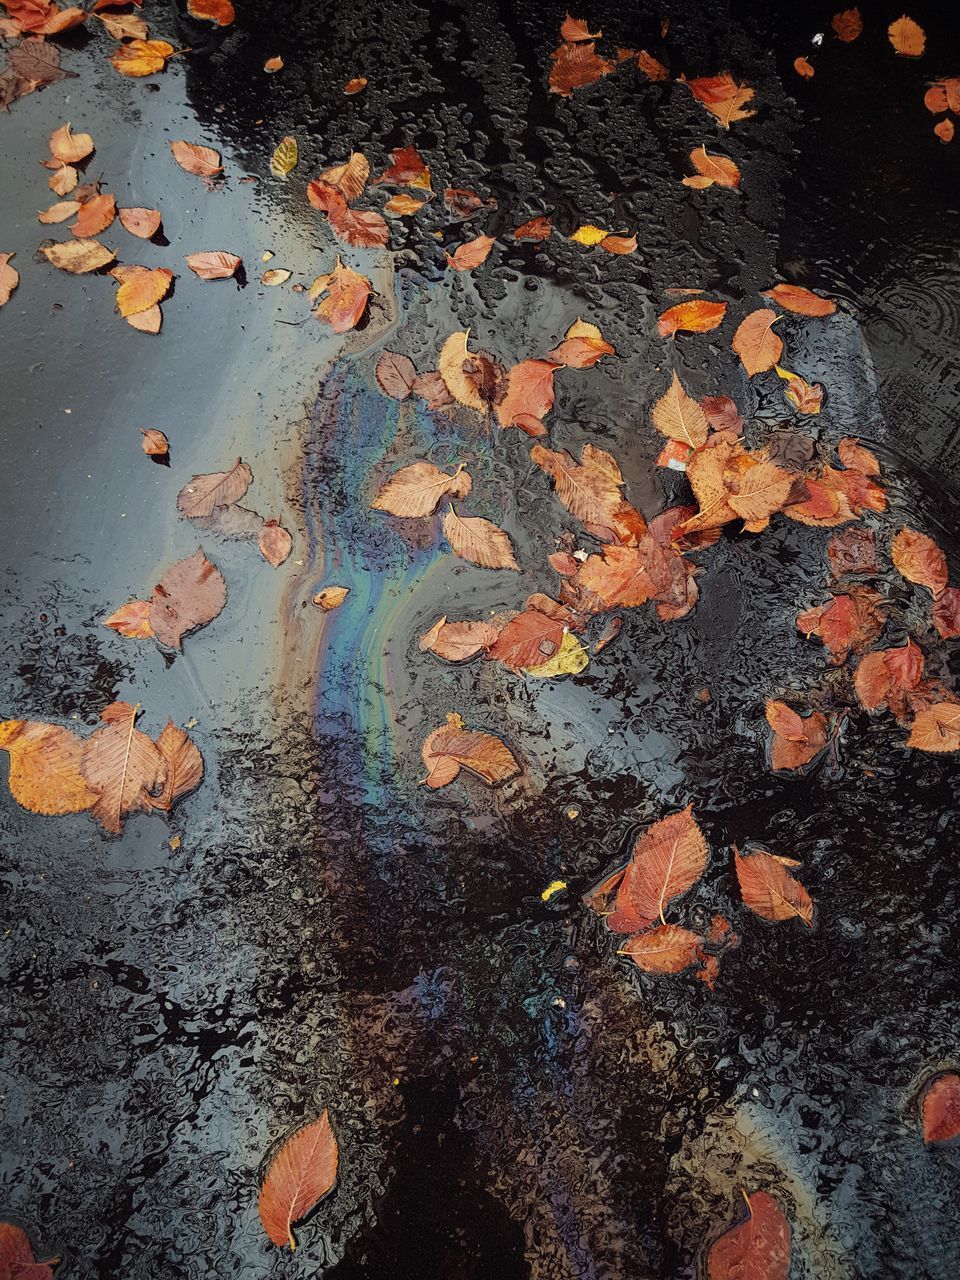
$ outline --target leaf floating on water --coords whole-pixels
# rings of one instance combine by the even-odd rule
[[[351,96],[362,92],[368,84],[367,78],[361,76],[353,78],[346,83],[343,88],[343,93],[348,96]]]
[[[482,518],[458,516],[451,507],[444,515],[442,521],[443,534],[454,553],[461,558],[485,568],[519,570],[508,535],[491,521]]]
[[[496,415],[499,426],[504,429],[515,426],[531,435],[543,435],[547,431],[541,419],[551,410],[555,399],[554,374],[559,365],[551,360],[529,359],[521,361],[510,369],[505,393],[496,405]]]
[[[272,519],[264,522],[258,538],[259,549],[264,559],[274,567],[279,567],[288,557],[292,551],[293,541],[289,532],[275,520]]]
[[[187,0],[187,11],[193,18],[210,21],[222,27],[233,23],[235,16],[234,4],[230,0]]]
[[[341,606],[349,593],[350,589],[342,586],[330,586],[323,589],[313,597],[313,604],[325,611],[331,611]]]
[[[960,1136],[960,1075],[955,1072],[945,1072],[936,1076],[926,1085],[922,1100],[923,1138],[925,1144],[930,1145],[951,1142]]]
[[[98,270],[115,260],[117,254],[94,240],[77,240],[72,242],[61,243],[43,247],[42,252],[55,267],[73,274],[82,274]]]
[[[242,260],[239,256],[223,251],[206,251],[188,255],[185,259],[190,270],[201,279],[207,281],[232,278],[242,264]]]
[[[146,77],[162,71],[167,61],[175,52],[174,47],[166,41],[160,40],[133,39],[117,47],[111,59],[111,63],[118,72],[129,77]]]
[[[826,746],[826,718],[817,710],[804,717],[781,701],[771,700],[766,703],[766,719],[773,732],[771,747],[771,766],[775,771],[800,769],[815,759]]]
[[[458,246],[453,254],[446,254],[448,266],[458,271],[467,271],[472,270],[484,262],[496,242],[495,237],[481,235],[472,240]]]
[[[379,358],[375,370],[375,378],[381,390],[387,395],[397,400],[405,400],[410,394],[417,377],[416,369],[410,357],[394,352],[384,351]]]
[[[122,226],[130,233],[144,239],[149,239],[157,233],[161,225],[161,215],[159,211],[140,207],[127,207],[118,209],[118,215]]]
[[[673,924],[662,924],[637,934],[628,940],[618,953],[626,955],[644,972],[659,974],[678,974],[701,962],[703,957],[701,936],[689,930]]]
[[[713,1243],[708,1254],[707,1273],[708,1280],[788,1280],[792,1250],[790,1226],[774,1198],[759,1190],[748,1196],[744,1193],[749,1217],[730,1228]]]
[[[600,329],[596,326],[578,319],[567,329],[563,341],[553,350],[547,354],[547,359],[570,368],[591,368],[604,356],[616,354],[614,347],[603,339]]]
[[[80,771],[85,743],[78,736],[57,725],[19,720],[9,720],[0,724],[0,749],[8,751],[10,762],[8,783],[11,795],[20,806],[33,812],[44,814],[64,814],[89,810],[97,802],[98,794],[88,786]]]
[[[36,1261],[28,1236],[18,1227],[10,1223],[0,1222],[0,1274],[10,1280],[52,1280],[54,1267],[60,1262],[58,1258],[40,1262]]]
[[[384,212],[399,216],[410,216],[416,213],[423,207],[425,201],[413,197],[405,193],[398,193],[387,200],[384,206]]]
[[[270,161],[270,170],[277,177],[286,178],[296,167],[299,160],[299,151],[296,138],[288,135],[283,138],[275,149]]]
[[[880,634],[885,623],[882,597],[878,593],[863,587],[854,586],[841,593],[835,594],[829,602],[800,614],[796,619],[798,629],[807,636],[816,635],[822,640],[834,665],[839,665],[853,653],[862,653]]]
[[[513,231],[514,238],[518,240],[542,241],[548,239],[552,232],[552,220],[545,216],[538,216],[524,223]]]
[[[700,333],[709,331],[717,327],[723,321],[728,305],[722,302],[718,303],[700,299],[674,305],[658,317],[658,331],[661,336],[674,336],[679,331]]]
[[[824,298],[803,287],[789,284],[779,284],[763,292],[763,296],[768,297],[784,309],[794,313],[810,317],[822,317],[832,314],[836,311],[836,303],[832,300]]]
[[[260,278],[260,282],[263,286],[270,287],[275,287],[283,285],[291,278],[292,274],[291,270],[275,268],[267,270]]]
[[[297,1131],[283,1145],[270,1164],[259,1195],[258,1208],[262,1225],[272,1242],[280,1247],[296,1247],[291,1227],[306,1215],[335,1184],[338,1164],[338,1145],[330,1123],[328,1111],[324,1110],[320,1118]]]
[[[701,877],[706,867],[709,853],[706,841],[693,817],[691,806],[649,826],[638,839],[617,894],[614,912],[607,919],[608,928],[616,932],[630,932],[644,928],[658,918],[665,924],[665,913],[674,899],[687,892]]]
[[[56,46],[35,39],[22,42],[11,49],[8,55],[6,68],[0,75],[0,109],[4,109],[20,98],[65,78],[76,78],[76,73],[64,70],[60,65],[60,51]],[[74,13],[83,13],[76,9]]]
[[[697,450],[706,442],[709,428],[705,414],[696,400],[687,393],[674,370],[669,388],[655,404],[652,411],[653,426],[664,436],[680,441]]]
[[[638,68],[653,82],[668,80],[670,74],[666,66],[645,50],[639,50],[636,60]]]
[[[751,376],[768,370],[778,363],[783,351],[783,342],[777,333],[773,332],[772,326],[781,318],[775,312],[761,308],[749,313],[737,328],[732,340],[732,349],[738,355],[745,370]]]
[[[96,195],[81,205],[77,221],[71,228],[71,234],[78,239],[89,239],[97,236],[112,224],[117,214],[114,195]]]
[[[753,99],[756,90],[744,85],[738,85],[728,73],[723,73],[717,76],[696,78],[685,82],[695,99],[727,129],[731,123],[749,118],[756,115],[756,109],[745,110],[745,104]]]
[[[702,189],[713,184],[725,188],[738,188],[741,181],[741,174],[737,165],[727,157],[715,154],[708,154],[704,145],[690,152],[690,160],[698,175],[697,178],[686,178],[682,180],[685,185]]]
[[[573,241],[588,247],[600,244],[610,233],[603,229],[592,224],[583,224],[569,237]]]
[[[274,56],[266,60],[263,68],[266,73],[275,73],[283,69],[284,65],[284,61],[282,57],[278,56]]]
[[[151,810],[153,798],[160,792],[166,779],[166,765],[155,743],[146,735],[134,727],[140,709],[125,702],[114,702],[100,714],[106,725],[85,742],[82,763],[82,773],[89,787],[100,794],[91,811],[109,833],[117,834],[121,831],[123,817],[133,812]]]
[[[906,745],[912,748],[935,753],[952,753],[960,750],[960,704],[944,701],[925,707],[918,711],[914,719]]]
[[[824,389],[821,384],[810,385],[799,375],[784,369],[777,364],[774,369],[778,377],[785,381],[784,396],[800,414],[817,415],[821,411]]]
[[[131,14],[112,14],[106,15],[97,12],[95,15],[109,34],[118,41],[134,38],[147,41],[149,35],[147,23],[139,15]]]
[[[931,591],[935,597],[940,595],[947,586],[948,570],[945,554],[933,539],[912,529],[904,528],[897,533],[892,542],[892,559],[894,565],[904,578]]]
[[[153,803],[155,808],[168,812],[180,798],[196,789],[203,779],[204,765],[201,753],[185,731],[169,720],[157,739],[157,746],[166,767],[166,777],[162,793]]]
[[[376,182],[410,187],[431,191],[431,180],[429,168],[414,146],[408,146],[392,150],[393,162]]]
[[[910,17],[904,15],[888,26],[888,37],[892,46],[898,55],[910,57],[920,57],[925,51],[926,37],[922,28]]]
[[[156,637],[162,644],[180,650],[184,635],[207,624],[219,615],[227,600],[226,584],[218,568],[206,558],[200,547],[194,554],[176,562],[164,572],[151,597],[150,622]]]
[[[949,143],[953,139],[955,131],[955,127],[952,121],[948,119],[945,119],[934,126],[934,134],[944,143]]]
[[[584,670],[589,663],[589,652],[582,643],[572,632],[566,631],[563,635],[560,646],[555,654],[542,663],[529,666],[524,669],[527,675],[537,678],[555,678],[563,675],[577,674]]]
[[[590,32],[585,20],[572,18],[568,12],[561,26],[560,31],[561,38],[565,41],[572,43],[602,38],[602,31]]]
[[[432,515],[443,498],[450,496],[462,499],[469,495],[472,485],[471,477],[461,465],[453,475],[443,472],[429,462],[417,462],[393,474],[371,504],[372,509],[384,511],[399,517],[420,518]]]
[[[531,451],[531,460],[552,478],[557,498],[572,515],[586,526],[591,533],[605,541],[629,542],[642,535],[645,527],[642,516],[623,498],[622,489],[624,479],[613,456],[591,444],[583,446],[580,464],[565,450],[556,452],[535,444]]]
[[[126,638],[152,638],[154,634],[149,618],[151,606],[150,601],[134,600],[121,607],[104,620],[104,625]]]
[[[88,133],[73,134],[70,123],[66,123],[53,131],[50,136],[49,144],[51,155],[62,163],[72,165],[87,158],[94,150],[94,140]]]
[[[251,469],[238,458],[230,471],[194,475],[191,480],[180,492],[177,499],[177,507],[181,514],[189,518],[208,517],[219,507],[234,505],[244,495],[252,480]]]
[[[551,54],[552,64],[548,79],[550,91],[564,97],[570,97],[576,89],[591,85],[614,70],[615,64],[599,56],[593,42],[584,41],[576,43],[564,43]]]
[[[318,319],[331,326],[335,333],[343,333],[355,328],[366,310],[372,289],[370,280],[342,264],[338,255],[334,271],[315,280],[309,291],[311,299],[315,300],[323,294],[327,295],[312,312]]]
[[[73,192],[79,181],[79,176],[77,171],[74,167],[65,165],[54,173],[48,181],[48,186],[57,194],[63,196]]]
[[[14,253],[1,253],[0,258],[0,307],[8,302],[12,293],[18,286],[20,277],[16,269],[9,265]]]
[[[814,68],[807,58],[801,56],[794,59],[793,67],[797,74],[806,79],[812,78],[815,73]]]
[[[438,358],[438,371],[453,399],[466,406],[484,413],[488,407],[479,392],[476,381],[463,370],[468,361],[474,361],[477,357],[467,349],[468,334],[467,330],[451,334],[445,341]]]
[[[187,173],[209,179],[222,171],[220,153],[214,149],[180,140],[170,142],[171,151],[176,162]]]
[[[789,869],[801,865],[796,860],[780,857],[760,849],[744,855],[735,850],[735,866],[743,902],[756,914],[771,921],[781,921],[798,917],[809,929],[813,923],[813,903],[806,889],[794,878]]]
[[[424,742],[421,753],[429,774],[424,782],[432,789],[438,789],[455,780],[462,769],[466,769],[488,785],[496,786],[516,776],[521,771],[519,762],[511,750],[500,738],[486,732],[466,729],[460,716],[454,713],[447,715],[447,724],[433,731]]]
[[[833,17],[831,25],[838,39],[847,43],[856,40],[862,32],[862,18],[858,8],[852,8],[838,13]]]
[[[121,281],[117,294],[116,306],[122,316],[131,317],[150,309],[166,296],[174,277],[172,272],[164,268],[151,269],[138,266],[124,266],[116,269],[113,274]]]

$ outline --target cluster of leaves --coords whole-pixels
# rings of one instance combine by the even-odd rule
[[[648,51],[617,47],[614,62],[597,54],[595,42],[603,37],[602,31],[591,32],[587,23],[567,14],[560,28],[561,45],[550,54],[551,64],[548,80],[550,92],[569,98],[576,89],[591,85],[623,65],[635,65],[651,81],[667,80],[670,74],[666,66]],[[661,24],[660,37],[666,39],[670,23],[666,20]]]

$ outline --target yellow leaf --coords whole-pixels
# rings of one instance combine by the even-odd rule
[[[550,883],[540,895],[542,900],[546,902],[557,893],[562,891],[567,888],[567,882],[560,880],[555,880]]]
[[[539,678],[549,678],[569,674],[578,674],[589,664],[589,655],[587,650],[572,632],[566,631],[558,651],[546,662],[533,667],[524,668],[526,674]]]
[[[586,246],[593,246],[598,244],[607,237],[610,233],[592,224],[586,224],[581,226],[575,231],[571,237],[572,240]]]
[[[291,173],[298,163],[299,158],[298,145],[295,138],[291,136],[285,136],[277,146],[270,161],[270,170],[276,176],[285,178]]]

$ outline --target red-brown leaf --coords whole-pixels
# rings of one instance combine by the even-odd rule
[[[524,223],[515,229],[512,234],[518,240],[542,241],[549,238],[552,232],[552,220],[545,216],[538,216]]]
[[[493,644],[503,627],[510,618],[508,613],[489,620],[456,622],[450,624],[444,616],[419,639],[418,647],[421,652],[431,652],[448,661],[457,662],[468,660]]]
[[[0,1222],[0,1276],[5,1280],[52,1280],[54,1267],[60,1259],[43,1262],[36,1261],[28,1236],[18,1227],[10,1223]]]
[[[155,808],[168,812],[178,799],[196,789],[202,781],[204,770],[203,758],[199,750],[184,730],[176,726],[172,721],[168,722],[157,739],[157,747],[166,767],[166,780],[161,795],[154,803]]]
[[[884,625],[884,614],[882,610],[882,599],[877,593],[865,588],[851,587],[848,593],[835,595],[830,602],[798,615],[797,628],[807,636],[816,635],[822,640],[834,665],[839,665],[852,653],[862,653],[880,634]]]
[[[822,713],[815,711],[805,718],[781,701],[771,700],[766,703],[766,718],[773,732],[771,747],[771,767],[775,770],[801,768],[819,755],[826,745],[826,721]]]
[[[930,590],[935,597],[940,595],[947,586],[948,572],[945,554],[933,539],[910,528],[904,528],[897,533],[892,542],[892,563],[906,579]]]
[[[832,18],[831,25],[838,39],[844,42],[851,42],[858,38],[862,31],[862,19],[859,9],[855,7],[838,13]]]
[[[822,317],[836,312],[836,303],[829,299],[825,299],[803,287],[789,284],[779,284],[764,292],[763,296],[768,297],[785,310],[809,317]]]
[[[437,789],[451,783],[464,768],[489,785],[496,786],[520,773],[520,765],[513,753],[499,737],[477,730],[467,730],[456,713],[447,716],[448,723],[432,732],[423,743],[422,755],[428,770],[426,785],[432,789]]]
[[[508,535],[489,520],[481,518],[461,517],[451,508],[444,515],[442,521],[443,534],[457,556],[485,568],[519,570]]]
[[[633,936],[621,949],[619,953],[629,956],[638,967],[645,972],[659,974],[678,974],[703,961],[701,936],[687,929],[671,924],[662,924]]]
[[[405,355],[385,350],[378,360],[375,370],[376,381],[383,392],[394,399],[403,400],[410,394],[417,379],[416,369],[411,359]]]
[[[98,730],[84,744],[82,767],[83,777],[91,788],[98,793],[98,798],[91,811],[109,833],[117,834],[121,831],[123,817],[129,813],[152,809],[154,797],[159,794],[166,780],[167,767],[155,743],[146,735],[134,727],[139,708],[122,701],[109,704],[100,715],[106,726]]]
[[[261,1223],[272,1242],[280,1247],[296,1247],[291,1227],[304,1217],[335,1184],[338,1164],[338,1146],[326,1109],[319,1119],[301,1128],[285,1142],[271,1163],[261,1189],[258,1206]]]
[[[617,932],[631,932],[659,918],[665,924],[665,913],[673,900],[689,890],[702,876],[709,856],[706,840],[692,816],[692,805],[655,823],[638,838],[617,895],[615,912],[607,919],[608,927]]]
[[[923,1138],[926,1145],[950,1142],[960,1136],[960,1075],[955,1072],[943,1072],[932,1079],[925,1088],[922,1101]]]
[[[553,61],[549,76],[550,91],[569,98],[575,89],[591,85],[614,69],[616,65],[597,55],[594,42],[583,42],[577,43],[564,43],[550,55]]]
[[[488,256],[495,242],[495,237],[481,235],[471,240],[459,245],[452,255],[447,253],[447,262],[450,267],[458,271],[469,271],[482,264]]]
[[[325,293],[326,297],[314,308],[313,314],[332,328],[335,333],[347,332],[356,326],[366,309],[372,289],[370,280],[342,264],[338,256],[334,271],[317,279],[311,287],[310,296],[315,299]]]
[[[528,359],[513,366],[509,371],[506,392],[496,407],[497,421],[502,428],[517,426],[529,434],[543,434],[545,430],[541,420],[552,407],[555,399],[554,374],[559,365],[550,360]]]
[[[183,635],[207,624],[218,616],[227,601],[227,587],[222,575],[215,565],[206,559],[201,548],[192,555],[176,562],[164,572],[151,597],[150,624],[157,639],[163,644],[181,650]]]
[[[935,600],[932,611],[932,621],[941,638],[948,639],[960,636],[960,590],[952,587],[946,587]]]
[[[715,1241],[709,1252],[707,1264],[707,1280],[788,1280],[791,1256],[791,1232],[789,1224],[773,1197],[758,1191],[747,1197],[748,1218],[730,1228]]]
[[[194,475],[189,483],[178,493],[177,506],[181,514],[190,518],[206,517],[212,515],[216,508],[233,505],[244,495],[252,480],[252,474],[249,467],[238,458],[232,468],[226,472]]]
[[[264,559],[274,567],[279,567],[288,557],[292,551],[293,541],[289,532],[274,519],[264,521],[258,537],[258,547]]]
[[[735,865],[741,894],[745,903],[755,914],[772,921],[780,921],[797,917],[808,927],[813,927],[813,903],[805,888],[793,876],[787,868],[801,865],[794,860],[781,858],[762,850],[757,850],[745,855],[735,852]]]

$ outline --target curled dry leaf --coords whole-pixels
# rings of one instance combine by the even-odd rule
[[[775,312],[762,308],[749,313],[737,328],[732,340],[732,349],[738,355],[745,370],[751,376],[768,370],[778,363],[783,351],[783,344],[778,334],[774,333],[772,327],[780,318]]]
[[[473,481],[461,464],[453,475],[447,474],[428,462],[417,462],[393,474],[371,504],[372,509],[384,511],[396,516],[408,518],[420,518],[432,515],[443,498],[450,496],[462,499],[469,495]]]
[[[12,796],[21,807],[36,813],[54,815],[90,810],[97,801],[98,792],[89,787],[80,771],[85,743],[78,736],[57,725],[19,720],[10,720],[0,724],[0,749],[8,751],[10,762],[8,784]]]
[[[912,57],[919,57],[924,53],[926,40],[925,32],[914,20],[904,14],[902,17],[892,22],[888,28],[888,38],[897,55]]]
[[[149,239],[157,233],[161,225],[161,216],[160,211],[141,207],[128,207],[118,209],[118,215],[122,226],[130,233],[140,238]]]
[[[275,520],[272,519],[264,522],[258,538],[258,547],[264,559],[274,567],[279,567],[288,557],[292,551],[293,541],[289,532]]]
[[[547,431],[541,420],[552,407],[555,399],[554,374],[559,365],[551,360],[529,359],[520,362],[509,370],[506,391],[496,406],[496,417],[501,428],[517,427],[531,435],[542,435]]]
[[[665,913],[673,900],[685,893],[700,879],[706,867],[709,853],[706,841],[693,817],[692,805],[651,825],[637,840],[617,893],[614,911],[607,917],[607,925],[613,932],[631,932],[645,928],[658,918],[665,925]]]
[[[10,253],[1,253],[0,258],[0,307],[8,302],[12,293],[19,283],[19,273],[10,265],[10,261],[14,254]]]
[[[926,587],[935,597],[940,595],[947,586],[948,570],[945,554],[933,539],[910,528],[904,528],[897,533],[892,542],[892,559],[894,565],[904,578],[916,584]]]
[[[129,77],[144,77],[163,71],[167,60],[175,53],[174,47],[166,41],[160,40],[133,39],[117,47],[110,60],[115,69],[122,74]]]
[[[792,1250],[790,1226],[774,1198],[759,1190],[748,1196],[743,1192],[749,1216],[723,1233],[711,1246],[707,1261],[707,1280],[788,1280]]]
[[[407,399],[417,378],[416,369],[411,359],[399,353],[384,351],[379,358],[375,370],[375,378],[381,390],[387,395],[398,400]]]
[[[206,281],[232,278],[243,262],[239,256],[223,251],[205,251],[188,255],[185,260],[191,271],[201,279]]]
[[[91,811],[109,833],[117,834],[121,831],[123,817],[129,813],[151,810],[153,798],[161,791],[166,779],[167,768],[156,744],[145,734],[134,728],[140,708],[122,701],[109,704],[100,715],[106,726],[98,730],[85,742],[81,767],[84,779],[99,795]]]
[[[313,604],[325,611],[331,611],[341,606],[349,593],[350,589],[342,586],[331,586],[322,589],[313,598]]]
[[[854,688],[861,704],[868,712],[889,706],[901,720],[909,719],[910,707],[909,693],[919,685],[923,674],[924,658],[918,646],[909,637],[905,645],[899,648],[870,652],[860,660],[854,676]]]
[[[117,254],[94,240],[76,240],[76,241],[42,247],[42,252],[55,267],[73,274],[82,274],[98,270],[115,260]]]
[[[233,3],[229,0],[187,0],[187,12],[196,19],[210,21],[220,26],[230,25],[235,20],[235,12]]]
[[[454,553],[461,558],[485,568],[519,570],[508,535],[489,520],[475,517],[461,517],[451,508],[444,515],[442,521],[443,534]]]
[[[660,433],[668,438],[680,441],[694,449],[699,449],[706,441],[709,429],[707,419],[700,405],[686,392],[674,370],[669,388],[656,402],[652,411],[652,423]]]
[[[76,223],[71,226],[71,234],[78,239],[89,239],[97,236],[112,224],[116,215],[115,196],[105,194],[92,197],[81,205]]]
[[[772,921],[780,921],[797,917],[808,927],[812,927],[814,906],[806,889],[794,878],[789,869],[801,865],[797,861],[771,854],[762,850],[756,850],[744,855],[735,850],[735,866],[740,889],[744,902],[755,914]]]
[[[944,119],[934,126],[934,134],[944,143],[949,143],[953,139],[955,131],[955,127],[952,120]]]
[[[545,216],[538,216],[524,223],[513,231],[514,239],[521,240],[542,241],[549,238],[552,232],[552,220]]]
[[[447,262],[450,267],[458,271],[468,271],[474,269],[485,261],[495,243],[495,237],[480,235],[474,239],[458,246],[453,254],[446,253]]]
[[[166,570],[151,595],[150,623],[155,636],[162,644],[180,650],[184,635],[207,624],[219,615],[227,601],[227,589],[222,574],[205,556],[199,547],[192,555],[176,562]]]
[[[745,104],[753,99],[755,93],[754,89],[744,85],[738,85],[728,73],[723,73],[717,76],[696,78],[685,82],[696,100],[727,129],[734,122],[749,118],[757,114],[755,109],[745,109]]]
[[[711,302],[702,299],[676,304],[662,313],[658,319],[658,331],[661,336],[674,336],[678,331],[695,332],[706,332],[718,327],[726,314],[727,304]]]
[[[157,429],[141,429],[143,439],[141,443],[144,453],[153,456],[163,456],[169,454],[169,441],[165,434]]]
[[[73,134],[69,122],[51,132],[49,143],[51,155],[63,164],[73,165],[83,160],[94,152],[94,140],[88,133]]]
[[[684,185],[699,188],[715,185],[726,188],[738,188],[741,181],[741,174],[737,165],[727,157],[719,155],[707,153],[705,146],[702,145],[690,152],[690,160],[699,177],[694,178],[688,177],[683,179]]]
[[[784,310],[810,317],[822,317],[832,314],[836,311],[836,303],[829,299],[824,298],[803,287],[789,284],[779,284],[763,292],[763,296],[768,297]]]
[[[57,1258],[46,1261],[36,1261],[27,1233],[11,1223],[0,1222],[0,1274],[8,1277],[12,1280],[52,1280],[54,1267],[60,1262]]]
[[[338,255],[334,271],[317,279],[311,287],[310,296],[314,300],[326,292],[326,296],[313,311],[314,315],[332,328],[335,333],[344,333],[356,327],[366,309],[372,289],[370,280],[342,264]]]
[[[220,152],[213,149],[181,140],[170,142],[171,151],[177,164],[186,172],[204,178],[211,178],[222,171]]]
[[[782,368],[778,363],[773,367],[778,377],[785,381],[784,395],[787,400],[800,414],[815,415],[821,413],[824,391],[822,384],[809,384],[799,375]]]
[[[126,638],[152,638],[154,634],[149,618],[151,605],[149,601],[134,600],[121,607],[104,620],[104,625]]]
[[[916,713],[906,746],[934,753],[951,753],[960,750],[960,704],[949,702],[939,702],[922,708]]]
[[[814,68],[807,58],[802,56],[795,59],[793,65],[795,72],[804,79],[812,78],[815,73]]]
[[[229,471],[194,475],[189,483],[178,493],[177,506],[181,514],[189,518],[208,517],[219,507],[234,505],[244,495],[252,480],[252,473],[239,457]]]
[[[267,287],[275,287],[283,285],[291,278],[292,274],[291,270],[275,268],[267,270],[260,278],[260,283]]]
[[[351,96],[362,92],[368,84],[368,78],[360,76],[353,78],[346,83],[343,88],[343,93],[348,96]]]
[[[831,25],[837,38],[844,42],[851,42],[857,39],[862,31],[862,19],[859,9],[854,7],[836,14],[831,21]]]
[[[584,41],[576,43],[564,43],[551,53],[552,64],[548,80],[550,92],[569,98],[576,89],[591,85],[615,69],[615,64],[599,56],[592,41]]]
[[[282,1146],[270,1164],[259,1195],[258,1208],[261,1224],[272,1242],[280,1247],[296,1248],[291,1226],[306,1215],[335,1184],[338,1164],[338,1145],[325,1109],[320,1118],[295,1132]]]
[[[432,789],[438,789],[450,783],[465,769],[490,786],[497,786],[520,773],[519,762],[511,750],[500,738],[486,732],[466,729],[460,716],[454,712],[447,716],[447,724],[433,731],[424,742],[421,753],[429,774],[424,782]]]
[[[817,710],[804,717],[781,701],[771,700],[766,703],[766,719],[773,732],[771,747],[771,766],[775,771],[799,769],[814,760],[826,746],[827,729],[826,718]]]
[[[960,1075],[956,1072],[942,1072],[926,1084],[922,1099],[923,1141],[927,1145],[951,1142],[960,1136]]]
[[[277,144],[270,161],[270,171],[277,177],[286,178],[297,166],[299,159],[299,148],[295,137],[287,135]]]
[[[594,40],[602,37],[602,31],[590,32],[588,25],[585,20],[572,18],[569,12],[561,25],[560,32],[562,40],[573,43],[590,40]]]
[[[263,68],[266,73],[276,73],[283,69],[284,65],[283,57],[277,56],[266,59]]]
[[[122,316],[129,317],[148,310],[156,305],[167,293],[173,280],[173,273],[166,268],[122,267],[114,273],[121,281],[116,300],[116,306]]]
[[[617,255],[627,255],[636,251],[638,244],[636,235],[626,236],[611,234],[604,237],[600,242],[600,248],[609,253]]]
[[[493,197],[485,201],[474,191],[469,189],[446,187],[443,192],[443,202],[454,220],[467,220],[473,217],[481,208],[496,208],[497,202]]]

